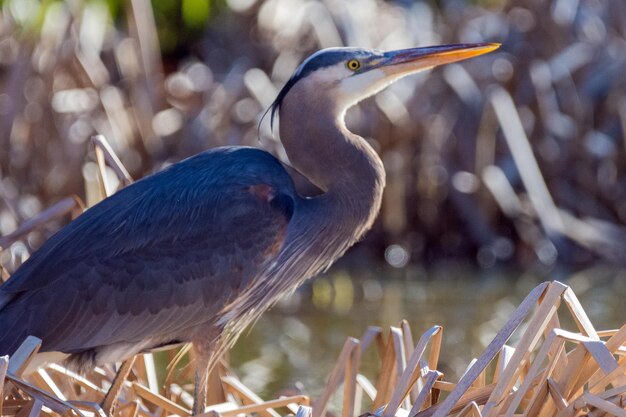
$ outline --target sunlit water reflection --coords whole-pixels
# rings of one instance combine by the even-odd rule
[[[626,322],[626,273],[603,267],[598,267],[576,274],[555,274],[545,277],[530,273],[492,272],[472,272],[467,268],[445,268],[427,273],[421,269],[384,270],[355,273],[353,278],[344,271],[336,269],[301,288],[298,292],[264,315],[253,329],[240,339],[231,355],[231,363],[243,382],[264,398],[270,398],[287,389],[299,386],[315,398],[321,391],[347,336],[360,337],[369,325],[382,326],[387,332],[390,325],[397,326],[403,318],[409,320],[415,340],[432,325],[442,325],[444,329],[440,370],[446,374],[446,379],[454,381],[463,373],[471,359],[479,355],[521,301],[535,285],[548,279],[557,279],[571,286],[597,329],[602,330],[620,327]],[[378,359],[373,351],[362,359],[361,372],[371,377],[377,374]],[[561,322],[567,328],[572,328],[572,322],[566,319]]]

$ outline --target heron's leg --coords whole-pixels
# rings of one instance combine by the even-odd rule
[[[206,400],[208,384],[208,356],[200,354],[197,354],[196,359],[195,384],[194,391],[194,400],[192,412],[194,416],[204,412],[206,405]]]
[[[206,407],[208,383],[211,370],[215,367],[217,360],[215,356],[215,349],[218,342],[219,332],[215,329],[211,329],[208,335],[199,340],[194,341],[193,345],[196,356],[195,385],[194,390],[194,402],[192,411],[192,415],[203,413]]]
[[[114,411],[117,404],[117,400],[124,382],[125,382],[129,375],[136,358],[136,356],[134,356],[123,362],[114,379],[113,382],[101,404],[103,410],[107,416],[113,416]]]

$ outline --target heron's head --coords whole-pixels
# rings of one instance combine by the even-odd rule
[[[307,58],[297,69],[278,95],[271,108],[271,117],[272,125],[276,113],[281,107],[286,96],[298,85],[305,82],[308,90],[331,100],[335,111],[342,112],[362,100],[377,93],[393,82],[405,76],[422,70],[484,54],[496,49],[501,45],[492,43],[480,43],[478,44],[460,44],[414,48],[384,52],[359,48],[330,48],[321,50]]]

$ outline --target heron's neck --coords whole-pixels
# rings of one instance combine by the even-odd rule
[[[293,167],[324,191],[323,195],[313,198],[299,200],[296,213],[290,222],[285,243],[277,260],[269,265],[268,270],[246,290],[247,297],[241,296],[227,307],[228,313],[220,323],[235,323],[234,329],[227,336],[225,344],[231,343],[236,335],[287,292],[293,290],[305,280],[326,269],[370,228],[379,210],[385,181],[384,169],[380,159],[364,139],[348,131],[342,121],[329,115],[336,114],[333,108],[320,103],[299,103],[297,95],[293,94],[285,97],[280,113],[280,133],[282,141]]]
[[[293,166],[326,193],[315,202],[328,216],[333,218],[338,227],[351,229],[354,239],[358,239],[372,224],[379,210],[385,181],[385,172],[380,158],[364,139],[347,130],[342,117],[336,118],[334,109],[328,104],[317,102],[309,106],[305,103],[297,105],[288,102],[288,96],[280,114],[280,133],[282,142]]]
[[[326,111],[318,113],[306,108],[284,103],[280,113],[280,132],[282,141],[293,167],[324,191],[323,195],[312,198],[298,200],[297,210],[290,222],[284,246],[275,261],[268,265],[268,269],[246,289],[245,296],[240,296],[224,309],[228,313],[219,321],[220,325],[235,324],[224,340],[225,347],[247,326],[288,291],[292,291],[305,280],[314,276],[327,268],[363,235],[371,226],[379,210],[385,181],[384,169],[380,159],[364,139],[347,131],[342,121],[323,116],[326,112],[332,113],[331,108],[312,106]]]

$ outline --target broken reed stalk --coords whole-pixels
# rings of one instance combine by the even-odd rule
[[[95,135],[91,139],[96,151],[96,155],[98,164],[99,165],[101,178],[106,178],[104,175],[105,161],[111,167],[116,174],[123,185],[126,186],[131,184],[133,180],[129,173],[117,155],[104,135]],[[106,194],[109,195],[113,193],[111,192]]]

